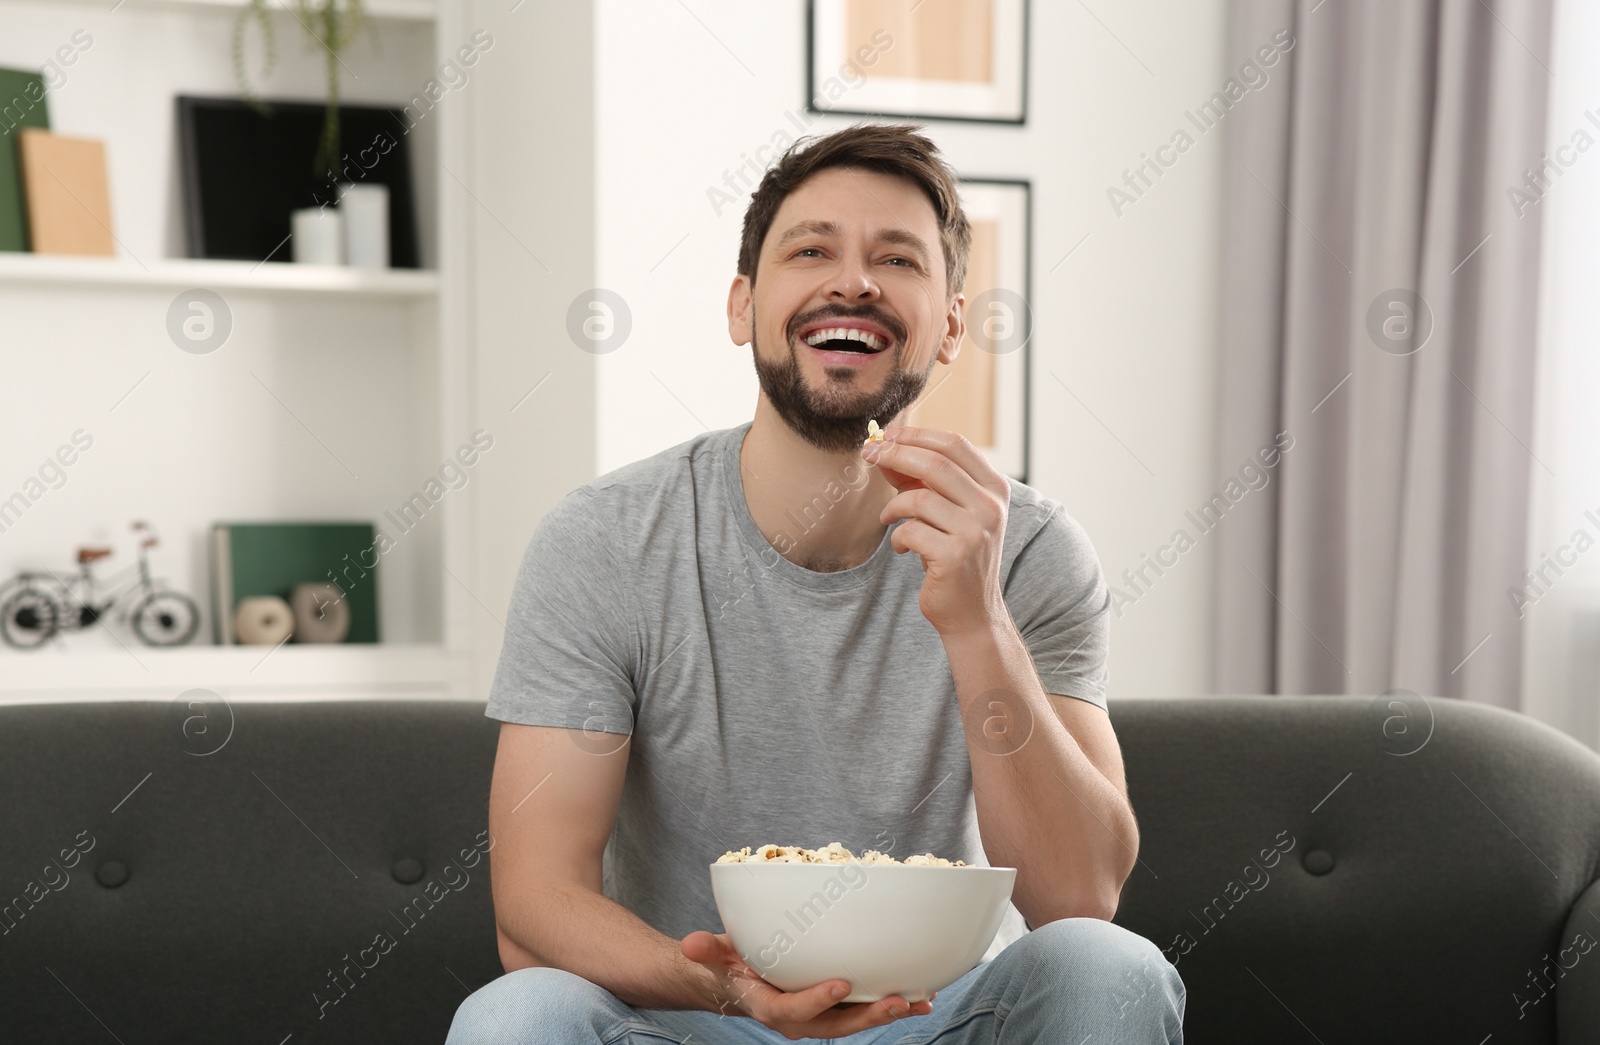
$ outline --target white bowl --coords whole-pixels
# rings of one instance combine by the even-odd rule
[[[725,863],[711,865],[712,890],[725,929],[738,953],[769,982],[785,991],[802,990],[834,978],[848,980],[853,988],[845,1002],[868,1002],[896,993],[911,1002],[924,1000],[975,967],[996,935],[1013,889],[1015,868],[913,866],[872,864]]]

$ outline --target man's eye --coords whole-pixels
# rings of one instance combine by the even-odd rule
[[[796,252],[796,257],[811,255],[820,256],[820,250],[817,248],[802,248]]]
[[[907,267],[915,267],[913,262],[907,258],[899,257],[892,257],[886,260],[892,264],[896,264]]]

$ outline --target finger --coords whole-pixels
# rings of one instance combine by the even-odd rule
[[[776,1021],[788,1023],[810,1023],[842,1002],[851,989],[847,980],[828,980],[799,992],[783,992],[774,990],[774,995],[762,999],[766,1011]]]
[[[890,533],[891,544],[896,552],[916,552],[927,561],[943,561],[957,552],[954,538],[949,534],[939,530],[918,519],[913,519],[903,523]]]
[[[907,1018],[912,1016],[929,1014],[932,1008],[931,1001],[927,1000],[914,1003],[908,1002],[901,995],[894,995],[883,999],[874,1005],[882,1005],[883,1015],[890,1021]]]
[[[898,472],[890,467],[874,462],[869,462],[878,468],[878,474],[882,475],[895,488],[903,493],[907,490],[922,490],[927,484],[913,475],[908,475],[904,472]]]
[[[885,431],[886,442],[895,442],[932,449],[949,458],[986,488],[998,494],[1009,496],[1009,482],[971,441],[959,433],[929,427],[897,426]]]
[[[881,468],[885,467],[919,480],[958,505],[972,508],[994,498],[995,494],[982,486],[976,478],[943,453],[937,450],[903,442],[887,441],[877,445],[878,452],[871,462]]]
[[[875,467],[884,478],[900,492],[924,488],[925,484],[920,478],[906,474],[891,467],[877,459],[878,454],[887,444],[881,441],[877,442],[868,441],[862,444],[859,451],[863,459]]]
[[[783,991],[764,979],[753,969],[741,962],[737,968],[729,970],[728,979],[740,1005],[746,1011],[752,1013],[770,1011],[772,1007],[788,996]]]
[[[894,995],[875,1002],[848,1006],[823,1015],[809,1027],[803,1028],[809,1036],[839,1037],[888,1024],[915,1015],[925,1015],[932,1011],[930,1002],[908,1003],[900,996]]]
[[[717,935],[704,931],[696,931],[687,936],[680,942],[680,949],[686,958],[699,964],[721,967],[738,960],[738,955],[729,943]]]
[[[946,533],[956,533],[967,517],[965,510],[932,490],[924,488],[900,492],[893,496],[880,514],[880,522],[888,525],[899,519],[915,519],[920,520]]]

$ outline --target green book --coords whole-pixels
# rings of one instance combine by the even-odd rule
[[[28,227],[17,145],[17,131],[23,128],[49,128],[46,94],[41,74],[0,67],[0,251],[25,251],[29,250]]]
[[[273,594],[288,601],[293,588],[300,583],[331,583],[343,590],[350,612],[350,628],[344,642],[376,643],[378,639],[377,557],[375,526],[369,523],[294,523],[214,524],[211,535],[214,631],[217,644],[234,645],[233,622],[235,609],[242,599]]]

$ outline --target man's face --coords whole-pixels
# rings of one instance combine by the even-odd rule
[[[934,362],[954,360],[962,331],[963,298],[947,299],[944,259],[935,210],[923,191],[908,179],[854,168],[833,168],[810,177],[783,201],[762,245],[754,287],[744,275],[736,278],[729,300],[730,333],[736,343],[750,342],[762,390],[784,421],[810,444],[828,452],[847,452],[861,445],[868,418],[886,422],[911,405],[924,390]]]

